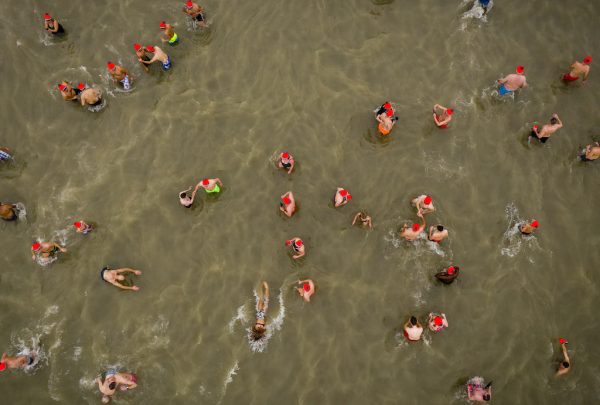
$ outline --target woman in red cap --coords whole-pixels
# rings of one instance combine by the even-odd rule
[[[309,279],[305,279],[307,280],[298,280],[297,283],[302,285],[301,287],[297,288],[296,289],[299,294],[304,300],[306,302],[310,302],[310,297],[314,294],[315,290],[315,287],[313,281]]]
[[[582,62],[576,61],[570,66],[570,71],[562,76],[562,80],[565,82],[570,82],[578,80],[583,75],[583,82],[586,82],[589,75],[590,69],[590,65],[592,61],[592,57],[587,55]]]
[[[346,204],[352,199],[352,195],[346,190],[342,188],[338,187],[335,194],[333,199],[334,205],[335,207],[339,207]]]
[[[422,217],[427,214],[435,211],[435,207],[433,205],[432,198],[427,195],[421,195],[411,200],[411,204],[417,208],[417,216]]]
[[[288,190],[288,192],[281,196],[280,207],[279,209],[288,217],[290,217],[295,213],[296,207],[295,200],[292,192]]]
[[[289,173],[290,175],[294,168],[295,162],[295,161],[292,155],[287,152],[282,152],[279,156],[278,160],[277,161],[277,166],[287,171],[288,175]]]
[[[62,81],[58,86],[59,92],[60,90],[61,95],[65,101],[78,101],[78,99],[77,98],[80,92],[78,89],[73,88],[71,83],[66,81]]]
[[[189,16],[201,27],[206,27],[204,16],[204,11],[202,7],[195,3],[191,1],[186,1],[182,11]]]
[[[65,33],[65,31],[61,24],[56,20],[51,17],[48,13],[44,13],[44,29],[54,35],[60,35]]]
[[[433,108],[433,119],[438,128],[446,129],[449,126],[447,125],[452,119],[453,110],[451,108],[447,108],[436,103]]]
[[[450,284],[458,277],[459,273],[459,266],[451,266],[442,271],[435,274],[435,277],[440,281],[445,284]]]
[[[379,123],[378,126],[378,130],[380,134],[384,136],[389,135],[398,118],[394,116],[394,110],[391,108],[386,110],[382,114],[376,115],[376,119]]]
[[[36,254],[45,261],[53,257],[59,252],[65,253],[68,250],[54,242],[36,242],[31,245],[32,260],[36,260]]]
[[[422,224],[414,223],[413,222],[412,226],[408,224],[404,224],[401,229],[399,235],[409,241],[413,241],[425,230],[426,224],[425,218],[421,217],[423,222]]]
[[[431,331],[436,332],[436,333],[441,331],[445,328],[448,327],[448,322],[444,313],[438,314],[434,313],[430,313],[429,316],[428,322],[428,326]]]
[[[77,233],[81,233],[85,235],[89,233],[93,230],[93,226],[87,223],[82,220],[74,222],[73,226],[75,227]]]
[[[305,247],[302,240],[298,237],[295,237],[289,240],[286,240],[286,246],[290,246],[294,255],[291,257],[294,259],[298,259],[304,256],[305,254]]]
[[[521,233],[525,235],[528,235],[532,233],[537,229],[539,225],[538,221],[534,219],[530,222],[526,222],[521,224],[519,224],[518,228]]]

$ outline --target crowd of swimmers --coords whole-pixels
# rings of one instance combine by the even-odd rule
[[[450,235],[441,223],[431,227],[426,233],[426,215],[435,212],[432,196],[423,194],[414,198],[411,203],[421,221],[403,224],[398,235],[408,241],[413,241],[425,234],[428,240],[439,244]],[[137,376],[132,373],[123,373],[110,368],[96,380],[104,403],[108,403],[116,391],[125,391],[137,387]],[[95,106],[102,102],[102,90],[80,83],[76,87],[70,82],[63,81],[57,86],[65,101],[78,101],[83,105]],[[148,73],[148,65],[158,62],[164,70],[169,70],[173,64],[166,52],[156,45],[141,45],[135,42],[134,50],[140,64]],[[142,271],[129,268],[119,268],[115,269],[105,266],[100,272],[100,279],[120,289],[135,291],[140,290],[127,276],[140,276]],[[267,327],[267,313],[269,305],[269,285],[263,280],[256,304],[256,320],[251,329],[253,339],[258,340],[264,337]],[[187,208],[192,207],[198,190],[202,189],[208,194],[219,195],[224,183],[218,178],[205,178],[198,183],[179,193],[180,204]],[[374,111],[379,134],[384,137],[389,135],[399,119],[391,102],[387,101]],[[520,89],[527,87],[524,66],[518,65],[514,73],[498,80],[498,95],[502,97],[513,94]],[[60,253],[66,253],[68,249],[54,241],[36,241],[30,246],[32,260],[48,261],[55,258]],[[469,400],[482,402],[491,400],[492,382],[485,383],[483,377],[472,377],[467,384],[467,395]],[[586,82],[590,72],[591,56],[586,56],[582,62],[575,61],[561,78],[566,83],[578,81]],[[558,115],[554,113],[547,124],[540,127],[537,123],[532,127],[530,136],[544,143],[564,125]],[[25,368],[34,364],[36,353],[11,357],[4,353],[0,361],[0,370]],[[109,61],[106,66],[112,79],[126,90],[131,88],[134,76],[124,67]],[[409,343],[421,341],[424,329],[417,317],[411,315],[403,327],[403,335]],[[432,112],[433,121],[439,129],[447,128],[452,119],[453,109],[435,103]],[[449,326],[446,314],[430,312],[424,322],[432,333],[439,333]],[[201,27],[206,27],[203,7],[191,1],[186,1],[182,11]],[[180,39],[171,24],[161,20],[159,26],[162,42],[172,46],[178,43]],[[288,218],[293,216],[296,211],[296,201],[291,190],[280,196],[280,211]],[[301,238],[297,236],[284,241],[295,261],[305,256],[306,248]],[[459,277],[460,267],[452,264],[433,276],[443,284],[451,284]],[[295,289],[304,301],[309,302],[315,291],[315,283],[310,279],[296,281]],[[568,342],[560,337],[559,342],[563,357],[558,366],[556,376],[563,375],[571,371],[571,363],[566,346]],[[45,30],[55,36],[65,35],[66,31],[60,23],[46,12],[43,16]],[[6,221],[13,221],[19,217],[19,208],[17,204],[0,202],[0,218]],[[277,167],[291,174],[295,166],[295,158],[288,152],[284,151],[279,154],[275,163]],[[350,191],[338,186],[331,201],[335,208],[348,204],[352,199]],[[584,162],[600,158],[600,143],[594,142],[582,151],[580,157]],[[363,210],[354,215],[352,223],[368,229],[373,229],[372,218]],[[519,231],[524,235],[531,235],[539,226],[539,222],[535,219],[518,224]],[[80,219],[72,224],[75,232],[85,235],[94,230],[95,226]],[[13,154],[10,148],[0,147],[0,162],[13,160]],[[475,0],[483,8],[485,16],[489,8],[490,0]]]

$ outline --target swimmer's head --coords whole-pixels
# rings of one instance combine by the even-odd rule
[[[538,228],[539,226],[539,222],[537,220],[533,220],[531,223],[531,226],[535,228]]]
[[[135,51],[139,51],[142,47],[139,43],[134,43],[134,45],[133,46]]]
[[[310,292],[311,288],[309,283],[304,283],[303,286],[303,290],[306,292]]]
[[[166,25],[165,21],[161,21],[159,25],[160,29],[164,30],[166,29]]]
[[[74,222],[73,224],[76,229],[80,229],[82,226],[82,225],[81,221],[76,221],[78,222]]]
[[[0,362],[0,371],[4,371],[6,368],[6,363],[4,362]]]
[[[202,185],[207,186],[209,184],[209,180],[207,179],[203,179],[202,181]]]
[[[447,270],[447,274],[451,275],[455,273],[456,268],[454,266],[450,266]]]
[[[86,86],[85,83],[79,83],[77,88],[81,91],[85,90]]]
[[[433,199],[429,196],[425,196],[424,201],[425,204],[427,205],[431,204],[432,200]]]
[[[303,246],[303,244],[302,240],[298,239],[297,238],[294,242],[294,245],[299,248]]]
[[[58,85],[59,90],[61,91],[65,91],[67,89],[67,85],[66,85],[63,83],[62,83]]]
[[[391,103],[390,102],[386,102],[383,104],[383,108],[387,110],[391,109],[392,107]]]
[[[491,397],[490,394],[485,394],[481,397],[485,400],[483,401],[490,401]]]
[[[537,131],[539,129],[539,125],[534,125],[533,128],[533,130]]]
[[[116,67],[114,63],[110,61],[109,62],[108,60],[107,65],[108,70],[112,70],[111,71],[115,69],[115,67]]]
[[[525,69],[524,66],[520,65],[518,67],[517,65],[516,72],[519,74],[523,74]]]
[[[117,384],[116,385],[116,381],[114,381],[109,384],[109,389],[113,390],[115,389]]]
[[[255,324],[252,329],[253,335],[253,339],[255,340],[259,340],[264,334],[266,330],[265,326],[261,324]]]
[[[441,225],[437,225],[436,227],[439,232],[440,230],[440,232],[444,230],[444,227]]]
[[[155,51],[155,50],[154,46],[148,45],[146,47],[145,45],[145,50],[151,53],[154,53]]]
[[[191,8],[193,7],[193,3],[192,1],[188,1],[185,3],[185,7],[187,8]]]
[[[394,113],[395,112],[391,109],[389,109],[386,111],[386,115],[389,117],[392,117]]]
[[[411,325],[416,326],[418,322],[416,317],[412,316],[411,315],[410,320]]]
[[[585,57],[583,61],[584,64],[589,65],[592,61],[592,57],[589,55]]]
[[[560,344],[564,344],[568,342],[563,338],[561,338],[563,337],[559,338],[559,342]]]
[[[558,122],[557,118],[553,117],[552,117],[550,121],[551,124],[554,125],[558,123]]]
[[[448,115],[452,115],[453,113],[453,109],[449,108],[446,110],[446,112]]]
[[[351,200],[352,198],[351,194],[346,191],[348,190],[343,189],[341,190],[340,191],[340,195],[348,200]]]
[[[434,324],[437,326],[442,326],[443,322],[443,321],[442,317],[438,316],[435,316],[434,319]]]
[[[33,251],[37,251],[40,250],[41,246],[42,245],[38,242],[36,242],[32,244],[31,248]]]
[[[562,361],[562,366],[565,368],[569,368],[570,366],[569,362],[565,361],[563,363]]]
[[[282,197],[282,202],[286,205],[292,204],[291,203],[291,199],[288,197],[284,197],[283,199]]]
[[[48,14],[50,13],[45,13],[44,16],[44,20],[47,21],[52,20],[52,17]]]
[[[183,192],[179,194],[179,197],[183,199],[183,198],[187,198],[187,196],[186,192]]]
[[[420,229],[420,225],[416,223],[413,223],[412,227],[412,231],[415,232],[416,232]]]
[[[290,156],[288,152],[283,152],[281,155],[282,158],[285,159],[289,159]]]

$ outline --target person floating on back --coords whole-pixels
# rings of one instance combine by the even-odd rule
[[[545,124],[540,130],[539,125],[534,125],[531,132],[530,137],[538,139],[541,143],[545,143],[553,133],[564,126],[560,119],[556,113],[554,113],[551,118],[549,124]]]
[[[295,161],[292,155],[287,152],[282,152],[279,156],[277,162],[277,166],[287,171],[288,175],[289,173],[290,175],[294,168],[295,162]]]
[[[458,277],[460,268],[458,267],[460,266],[450,266],[442,271],[435,274],[435,277],[440,281],[445,284],[450,284]]]
[[[583,62],[575,61],[570,67],[570,71],[562,76],[562,80],[565,82],[569,82],[576,81],[582,76],[584,76],[582,82],[586,82],[588,78],[590,70],[590,66],[589,66],[592,61],[592,57],[588,55],[583,60]]]
[[[433,108],[433,119],[437,127],[443,129],[447,128],[449,123],[452,119],[453,110],[451,108],[447,108],[436,103]]]
[[[498,88],[499,95],[502,96],[513,93],[517,90],[522,88],[527,87],[526,76],[525,78],[524,72],[525,68],[519,64],[516,69],[516,73],[510,74],[503,78],[498,80],[499,85]]]
[[[136,270],[129,268],[111,269],[107,266],[101,270],[100,274],[101,280],[113,285],[121,289],[127,290],[138,291],[140,288],[134,285],[130,286],[125,285],[120,282],[125,281],[125,277],[122,273],[132,273],[138,276],[142,274],[141,270]]]
[[[539,222],[535,219],[530,222],[525,222],[521,224],[519,224],[518,228],[521,233],[525,235],[529,235],[533,233],[539,226]]]
[[[65,31],[63,27],[57,20],[52,18],[48,13],[44,13],[44,27],[46,31],[54,35],[60,35],[65,33]]]
[[[298,259],[304,256],[305,254],[305,247],[303,242],[299,237],[295,237],[289,240],[286,240],[285,245],[291,247],[293,255],[292,258],[294,259]]]
[[[565,345],[569,343],[564,339],[559,337],[559,343],[561,347],[562,351],[563,358],[561,362],[560,361],[556,375],[556,376],[560,376],[565,374],[569,372],[571,369],[571,364],[567,349]]]
[[[262,282],[262,293],[258,297],[256,305],[256,320],[254,325],[251,330],[253,340],[259,340],[265,335],[266,329],[266,316],[268,309],[270,292],[269,294],[269,287],[267,282]]]
[[[182,11],[187,15],[191,17],[200,27],[206,27],[203,8],[197,4],[191,1],[186,1]]]
[[[586,147],[579,156],[582,161],[592,161],[598,159],[600,156],[600,143],[595,141],[593,145],[587,145]]]
[[[281,196],[280,207],[280,211],[284,213],[287,217],[291,217],[295,212],[296,208],[295,200],[292,192],[288,190],[288,192]]]
[[[113,62],[109,61],[107,64],[107,68],[112,78],[116,81],[121,83],[124,90],[130,90],[131,88],[132,77],[130,75],[127,69],[119,65],[114,64]]]
[[[149,53],[154,54],[150,60],[146,61],[142,58],[138,56],[138,61],[146,65],[149,65],[155,62],[160,62],[163,70],[168,71],[173,66],[169,57],[162,49],[157,46],[148,45],[144,47],[145,51]]]
[[[170,45],[172,46],[178,43],[179,39],[177,34],[174,31],[172,25],[165,22],[166,21],[161,21],[159,25],[159,28],[164,31],[163,32],[161,37],[161,41],[164,43],[166,42]]]

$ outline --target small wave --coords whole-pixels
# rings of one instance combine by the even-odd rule
[[[90,105],[87,106],[88,111],[95,113],[97,113],[101,111],[107,106],[107,102],[105,97],[102,97],[101,102],[100,104],[92,106]]]
[[[19,220],[25,220],[27,215],[27,213],[26,208],[24,204],[20,202],[15,203],[15,204],[17,211],[17,215]]]
[[[247,321],[247,317],[245,311],[245,305],[241,305],[237,310],[235,316],[229,321],[228,325],[228,329],[230,333],[233,333],[236,322],[244,323]]]
[[[236,361],[234,365],[229,370],[223,384],[222,395],[224,397],[227,389],[227,387],[232,381],[233,383],[233,376],[237,375],[237,371],[239,371],[239,363]]]

